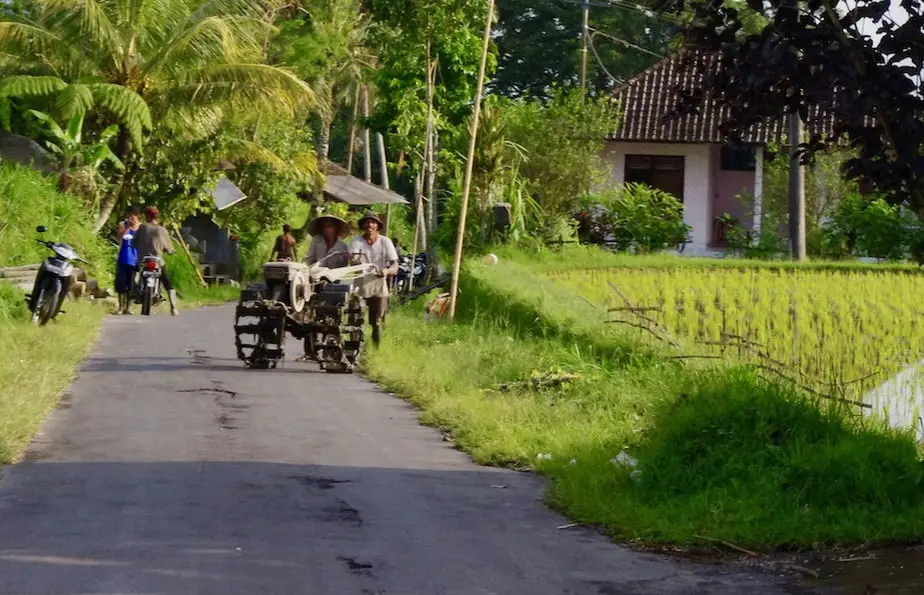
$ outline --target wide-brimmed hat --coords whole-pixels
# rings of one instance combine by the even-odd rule
[[[363,230],[364,225],[367,220],[372,220],[377,222],[380,230],[384,228],[384,224],[383,222],[376,213],[370,211],[365,213],[358,221],[358,227]]]
[[[339,237],[346,237],[350,232],[350,226],[348,222],[334,215],[321,215],[312,220],[309,226],[309,233],[313,236],[320,235],[324,223],[329,221],[334,224],[337,229]]]

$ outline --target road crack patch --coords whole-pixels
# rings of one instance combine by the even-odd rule
[[[361,515],[358,510],[354,508],[342,499],[336,497],[334,505],[326,508],[325,511],[328,515],[328,519],[339,522],[348,523],[358,527],[362,526],[364,522]]]
[[[355,558],[342,556],[338,556],[338,560],[344,564],[350,572],[356,575],[374,578],[372,571],[374,564],[358,562]]]
[[[323,490],[333,489],[337,484],[348,483],[352,482],[349,480],[338,480],[330,478],[305,475],[292,475],[287,477],[289,479],[294,480],[305,485]]]

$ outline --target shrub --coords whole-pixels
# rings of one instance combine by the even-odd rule
[[[683,204],[670,194],[643,184],[627,183],[616,191],[587,196],[584,201],[583,208],[578,218],[584,240],[597,243],[605,242],[612,243],[617,250],[622,251],[633,249],[637,252],[644,253],[656,251],[689,241],[690,226],[683,222]]]
[[[868,200],[855,191],[846,195],[838,204],[834,210],[832,218],[823,227],[824,238],[823,247],[824,253],[829,256],[856,255],[892,260],[900,260],[907,254],[911,237],[909,223],[898,206],[892,206],[880,198]]]

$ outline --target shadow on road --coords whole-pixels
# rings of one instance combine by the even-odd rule
[[[85,372],[144,372],[201,370],[206,371],[239,371],[248,369],[240,360],[229,358],[202,357],[198,359],[186,357],[126,357],[112,358],[90,357],[80,369]],[[322,373],[316,365],[297,362],[293,359],[280,363],[276,370],[248,370],[252,373],[284,374],[311,374]]]
[[[555,516],[533,501],[534,477],[490,471],[440,471],[411,469],[317,466],[251,462],[62,463],[38,462],[8,468],[0,489],[0,593],[56,595],[67,593],[227,594],[284,593],[323,594],[455,594],[490,593],[570,595],[685,593],[781,593],[776,579],[727,575],[720,566],[693,571],[656,556],[627,552],[586,529],[558,530]]]

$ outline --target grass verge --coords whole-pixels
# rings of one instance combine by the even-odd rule
[[[617,330],[602,330],[590,306],[521,264],[502,260],[498,266],[465,265],[456,322],[425,322],[420,302],[391,313],[381,349],[369,351],[364,366],[369,377],[422,408],[422,422],[449,431],[457,445],[483,464],[531,467],[552,479],[548,502],[578,522],[603,526],[615,539],[653,544],[695,545],[718,538],[756,549],[782,549],[917,540],[924,532],[924,471],[911,435],[892,431],[855,416],[852,411],[808,400],[805,396],[761,380],[748,368],[679,361]],[[620,464],[616,458],[623,450],[636,459],[635,466]],[[577,377],[557,387],[553,381],[562,372]]]
[[[97,336],[100,321],[106,313],[105,309],[89,303],[65,303],[66,314],[42,328],[32,325],[28,318],[28,312],[22,300],[22,293],[8,286],[0,284],[0,343],[3,347],[4,357],[0,359],[0,464],[13,463],[33,437],[47,415],[57,404],[60,394],[72,382],[72,373],[87,356]]]

